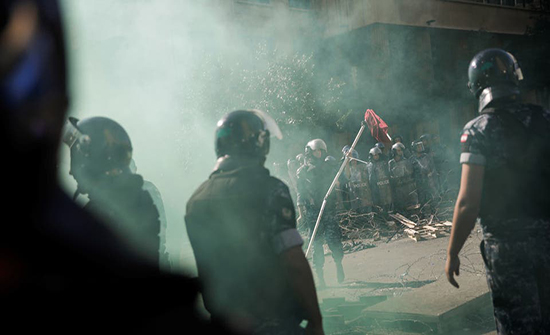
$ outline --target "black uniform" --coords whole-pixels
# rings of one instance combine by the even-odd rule
[[[143,179],[140,175],[132,174],[123,174],[103,181],[104,185],[89,192],[90,201],[86,204],[85,208],[106,222],[133,248],[140,254],[158,265],[160,240],[159,237],[160,229],[159,214],[149,192],[143,189]]]
[[[312,158],[309,162],[301,167],[297,173],[298,197],[298,204],[305,206],[306,211],[305,216],[306,225],[309,230],[309,237],[311,238],[322,204],[324,197],[329,189],[336,173],[336,165],[332,164],[321,159]],[[341,263],[344,254],[341,239],[341,231],[339,223],[336,219],[336,194],[334,191],[327,200],[323,216],[319,225],[313,245],[313,259],[314,267],[318,270],[323,269],[325,258],[324,259],[323,236],[332,252],[332,255],[336,263]]]
[[[461,137],[462,150],[461,163],[485,166],[483,193],[480,214],[484,237],[481,247],[486,266],[488,283],[491,289],[498,334],[545,334],[550,332],[550,199],[547,194],[550,183],[550,172],[548,159],[550,154],[550,113],[539,106],[502,102],[498,104],[493,103],[481,111],[482,115],[466,124]]]
[[[278,179],[270,176],[269,171],[258,163],[258,159],[226,156],[219,160],[217,166],[209,179],[198,188],[188,202],[185,220],[190,241],[195,255],[199,276],[204,286],[204,297],[205,305],[214,318],[224,319],[241,320],[252,325],[255,333],[270,334],[293,334],[301,331],[299,325],[303,318],[303,313],[299,308],[280,259],[280,254],[293,247],[300,246],[304,243],[296,229],[295,212],[292,200],[287,186]]]

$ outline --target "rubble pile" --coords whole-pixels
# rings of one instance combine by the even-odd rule
[[[433,222],[434,215],[429,221],[423,220],[417,223],[410,220],[402,215],[398,213],[396,214],[390,214],[390,216],[407,228],[404,229],[405,234],[410,238],[418,242],[419,241],[430,239],[437,238],[448,235],[450,231],[452,224],[450,221],[438,222]]]
[[[363,214],[359,214],[353,211],[338,213],[340,224],[342,230],[343,240],[348,240],[352,241],[359,240],[367,240],[371,239],[375,241],[381,239],[381,237],[395,234],[397,228],[399,229],[394,221],[389,221],[386,215],[380,213],[372,212]]]
[[[406,236],[416,241],[426,240],[448,235],[450,233],[453,210],[452,202],[447,201],[441,201],[432,207],[428,204],[410,211],[404,215],[400,213],[395,213],[373,212],[360,214],[354,211],[346,211],[338,214],[344,243],[344,249],[350,252],[362,250],[374,246],[366,241],[391,240],[394,236],[399,235]]]

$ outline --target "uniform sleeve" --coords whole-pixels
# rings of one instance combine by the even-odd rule
[[[302,245],[303,241],[296,228],[295,209],[287,186],[279,180],[274,179],[275,181],[271,191],[268,197],[268,211],[270,226],[270,238],[275,252],[279,254],[293,247]]]
[[[486,158],[482,151],[482,144],[479,136],[473,128],[465,128],[462,133],[461,138],[460,136],[461,147],[460,164],[468,164],[486,166]]]

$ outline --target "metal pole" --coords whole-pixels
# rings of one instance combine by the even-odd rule
[[[342,173],[345,167],[349,163],[350,158],[347,154],[344,161],[341,166],[332,183],[324,198],[315,226],[306,251],[306,257],[308,256],[313,244],[314,239],[316,235],[328,198],[332,192],[335,186],[337,181]],[[362,125],[350,149],[349,153],[354,149],[364,130],[366,126],[366,122],[362,122]]]
[[[371,163],[355,158],[352,157],[349,159],[355,161],[368,165]]]

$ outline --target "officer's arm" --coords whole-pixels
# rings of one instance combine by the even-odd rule
[[[322,320],[320,312],[312,274],[308,263],[302,250],[303,241],[296,228],[295,214],[290,195],[287,188],[281,183],[276,183],[273,188],[273,192],[269,198],[269,206],[273,231],[272,241],[274,250],[279,256],[297,302],[301,305],[308,321],[308,329],[315,334],[322,334]]]
[[[308,322],[308,328],[317,332],[322,332],[322,318],[319,306],[312,273],[309,264],[306,259],[301,246],[296,246],[284,251],[281,256],[284,266],[287,270],[287,274],[296,297],[304,311],[305,311]]]
[[[459,264],[458,255],[474,226],[480,209],[482,190],[482,186],[485,169],[483,165],[467,164],[463,164],[460,189],[458,197],[455,206],[451,235],[448,247],[448,257],[446,269],[447,276],[450,283],[457,287],[459,286],[454,279],[454,274],[459,274]]]

